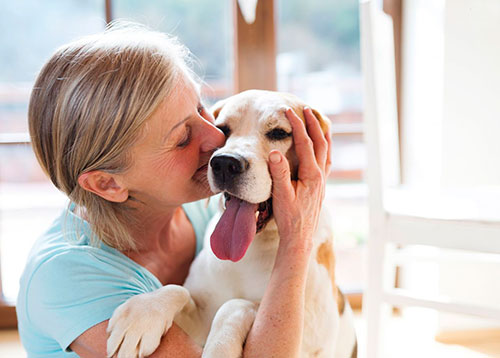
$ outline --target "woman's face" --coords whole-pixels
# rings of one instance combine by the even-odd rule
[[[210,157],[214,150],[224,144],[225,138],[224,134],[213,125],[214,120],[212,114],[207,111],[200,100],[198,92],[189,80],[181,79],[172,94],[164,100],[146,123],[142,134],[132,149],[130,158],[133,165],[122,175],[122,181],[128,190],[133,202],[139,202],[154,210],[160,210],[170,206],[178,206],[184,203],[207,197],[211,194],[207,179],[207,168]]]

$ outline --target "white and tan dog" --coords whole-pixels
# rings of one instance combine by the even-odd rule
[[[217,126],[226,134],[227,142],[212,155],[208,177],[213,192],[224,192],[226,210],[212,221],[212,228],[207,229],[204,248],[194,261],[184,286],[168,285],[154,292],[133,297],[116,310],[109,324],[108,354],[120,357],[148,356],[158,347],[161,338],[174,321],[204,348],[203,357],[220,358],[240,357],[247,334],[251,327],[271,274],[279,242],[277,227],[272,217],[272,182],[267,163],[268,153],[275,148],[286,154],[291,166],[292,176],[296,176],[297,160],[292,140],[291,126],[285,115],[285,109],[291,107],[302,118],[304,105],[296,96],[274,92],[252,90],[238,94],[216,104],[214,111]],[[329,214],[323,209],[314,238],[306,289],[304,327],[301,357],[348,358],[357,357],[357,345],[351,309],[335,283],[335,263]],[[328,131],[328,124],[318,112],[314,111],[324,131]]]

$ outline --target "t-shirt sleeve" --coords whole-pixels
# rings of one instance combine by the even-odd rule
[[[151,291],[143,277],[125,264],[92,253],[84,250],[73,250],[55,255],[41,264],[33,274],[27,289],[26,303],[27,317],[33,325],[59,343],[63,350],[68,350],[69,345],[80,335],[93,326],[110,318],[114,310],[121,304],[134,295]]]

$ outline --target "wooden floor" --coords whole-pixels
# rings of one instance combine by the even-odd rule
[[[16,330],[0,330],[0,357],[17,358],[26,358],[26,354],[22,348],[20,343],[18,334]]]
[[[477,331],[457,332],[443,332],[439,334],[432,328],[436,322],[433,310],[415,309],[409,314],[395,315],[386,321],[384,340],[385,353],[383,358],[490,358],[500,358],[500,328]],[[365,320],[358,314],[356,324],[360,346],[360,351],[363,351],[364,344]]]
[[[500,329],[481,332],[474,331],[469,334],[441,334],[439,339],[448,343],[440,343],[435,340],[435,332],[430,331],[425,325],[425,315],[420,315],[417,319],[413,317],[395,316],[388,320],[385,336],[386,340],[386,353],[384,358],[460,358],[500,358]],[[0,357],[17,358],[27,358],[20,343],[17,331],[13,330],[2,330],[0,334]],[[356,321],[360,350],[363,351],[365,321],[359,312],[356,316]]]

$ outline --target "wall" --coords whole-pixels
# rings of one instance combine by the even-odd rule
[[[467,0],[450,0],[446,2],[445,25],[444,108],[443,137],[443,185],[458,186],[500,185],[500,1],[496,0],[471,1]]]
[[[401,109],[402,163],[402,174],[403,182],[410,185],[427,186],[435,186],[440,184],[442,163],[441,154],[443,106],[444,66],[444,0],[407,0],[403,2],[402,67],[402,90]]]
[[[442,185],[471,187],[484,186],[500,186],[500,1],[496,0],[471,1],[467,0],[447,0],[445,8],[444,102],[442,166]],[[498,305],[500,301],[500,268],[498,264],[487,262],[486,257],[474,262],[442,264],[440,269],[441,291],[444,295],[457,296],[471,303],[490,305]],[[487,328],[492,326],[499,327],[499,322],[476,319],[469,317],[446,314],[440,314],[439,321],[441,330],[458,330],[470,328]]]

